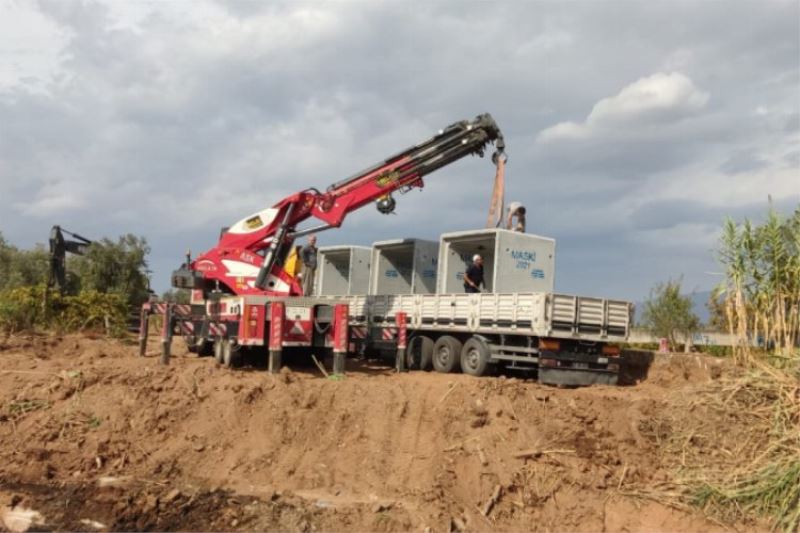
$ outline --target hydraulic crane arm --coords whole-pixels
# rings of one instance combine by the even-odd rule
[[[494,159],[504,152],[504,141],[498,126],[490,114],[482,114],[473,120],[454,123],[427,140],[398,153],[367,169],[331,185],[323,192],[313,189],[302,191],[284,199],[268,209],[263,210],[234,224],[221,237],[217,246],[187,264],[173,275],[173,286],[210,289],[208,281],[223,285],[236,294],[274,294],[283,295],[297,293],[297,287],[281,269],[282,261],[297,236],[340,226],[347,214],[375,200],[381,213],[392,213],[395,203],[391,193],[423,186],[423,177],[440,168],[471,154],[483,155],[486,146],[493,141],[496,148]],[[321,221],[320,225],[298,232],[295,227],[311,217]]]

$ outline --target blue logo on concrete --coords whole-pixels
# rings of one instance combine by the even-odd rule
[[[388,269],[390,270],[386,270],[385,275],[387,277],[393,278],[397,278],[399,275],[397,271],[398,270]]]
[[[520,261],[524,261],[535,262],[536,260],[536,251],[518,250],[511,250],[511,255],[513,259]]]
[[[541,269],[533,269],[531,272],[532,277],[535,279],[544,279],[545,277],[544,271]]]

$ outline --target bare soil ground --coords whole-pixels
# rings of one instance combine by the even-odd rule
[[[484,531],[714,531],[732,529],[693,512],[641,497],[643,487],[654,487],[670,478],[673,461],[664,461],[652,423],[657,413],[677,408],[674,399],[727,370],[724,362],[692,355],[656,359],[650,368],[636,368],[628,386],[559,389],[517,377],[475,377],[415,372],[399,375],[378,363],[348,361],[348,373],[343,380],[326,379],[308,362],[285,360],[293,369],[274,376],[260,370],[226,371],[209,358],[197,358],[185,352],[177,340],[170,366],[158,365],[156,338],[152,340],[150,357],[138,358],[133,344],[81,335],[9,338],[0,343],[0,529],[87,530]],[[736,524],[738,528],[759,529],[759,524]]]

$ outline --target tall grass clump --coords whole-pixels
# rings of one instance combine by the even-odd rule
[[[771,208],[764,223],[757,225],[746,219],[739,225],[729,218],[724,224],[718,256],[725,270],[725,279],[715,293],[723,299],[728,330],[736,340],[734,354],[737,362],[748,363],[753,357],[752,345],[758,345],[775,357],[788,359],[800,357],[798,346],[800,339],[800,205],[791,216],[785,218]]]
[[[734,339],[733,354],[735,363],[725,375],[688,390],[675,391],[668,408],[640,427],[641,432],[653,441],[671,475],[670,482],[644,491],[647,495],[676,505],[701,507],[710,516],[731,524],[766,519],[774,531],[800,532],[800,322],[800,210],[799,206],[790,217],[783,216],[770,208],[764,223],[755,224],[748,220],[738,224],[730,219],[725,222],[718,252],[719,259],[725,270],[725,279],[713,294],[714,302],[723,307],[727,328]]]

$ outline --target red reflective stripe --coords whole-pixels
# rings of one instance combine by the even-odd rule
[[[348,348],[349,311],[349,306],[346,304],[337,304],[334,309],[334,351],[341,352],[346,352]]]
[[[407,335],[406,322],[407,317],[405,312],[398,312],[396,315],[396,322],[398,326],[398,348],[406,348]]]
[[[285,317],[285,307],[283,302],[270,302],[270,324],[269,345],[269,349],[274,350],[281,350],[283,341],[283,333]]]
[[[226,329],[224,325],[220,323],[210,322],[209,325],[209,331],[212,335],[219,336],[224,336]]]

